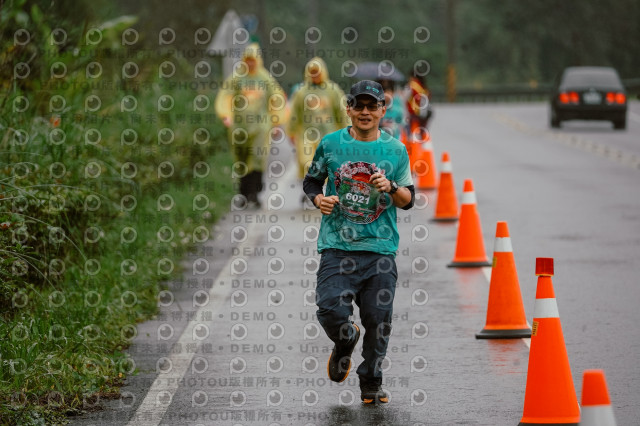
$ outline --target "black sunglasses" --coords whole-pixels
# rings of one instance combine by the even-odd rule
[[[385,105],[381,102],[376,102],[374,103],[365,104],[361,103],[352,103],[350,106],[352,109],[359,112],[364,110],[365,106],[370,112],[374,112]]]

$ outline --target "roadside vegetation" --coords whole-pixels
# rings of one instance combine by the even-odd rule
[[[205,241],[212,223],[228,209],[233,184],[228,181],[230,162],[225,131],[213,114],[213,93],[188,89],[194,66],[168,52],[145,56],[120,44],[121,32],[137,22],[131,15],[104,22],[60,23],[53,11],[23,0],[3,4],[0,49],[0,297],[0,424],[64,424],[66,415],[95,408],[98,398],[115,397],[124,378],[136,372],[135,364],[124,351],[135,334],[135,325],[156,313],[157,296],[163,282],[180,278],[180,260],[199,242]],[[171,79],[163,78],[157,69],[168,61],[176,67]],[[128,61],[135,64],[124,75],[122,65]]]

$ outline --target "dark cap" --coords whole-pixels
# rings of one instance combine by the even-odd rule
[[[374,98],[380,102],[385,103],[385,98],[384,91],[381,85],[375,81],[367,80],[363,80],[358,82],[351,86],[350,92],[348,96],[348,103],[350,104],[354,103],[357,96],[364,95],[368,95]]]

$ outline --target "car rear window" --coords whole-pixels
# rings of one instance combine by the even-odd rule
[[[621,83],[616,72],[612,70],[572,70],[565,73],[563,80],[562,85],[573,86],[608,86],[621,87]]]

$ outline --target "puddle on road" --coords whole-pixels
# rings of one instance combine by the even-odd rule
[[[356,407],[334,406],[328,408],[328,418],[319,424],[324,426],[349,424],[352,425],[403,425],[414,420],[409,413],[389,406],[370,406],[360,405]]]
[[[489,366],[491,373],[500,376],[515,374],[526,374],[528,363],[528,356],[526,356],[526,346],[521,339],[495,339],[491,340],[485,340],[488,356],[490,362]]]

